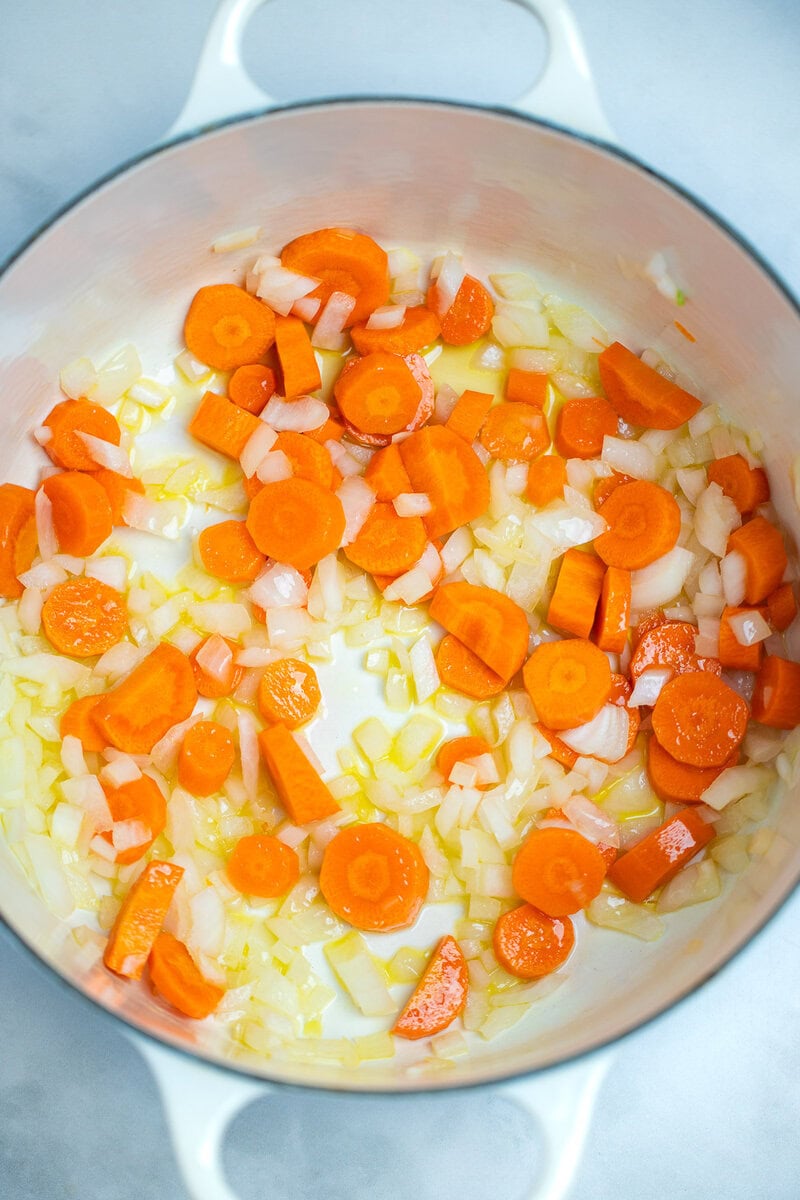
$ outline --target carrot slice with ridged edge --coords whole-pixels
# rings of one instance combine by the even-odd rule
[[[204,1019],[214,1012],[224,995],[223,988],[205,979],[185,945],[172,935],[164,931],[157,936],[148,959],[150,981],[154,991],[185,1016],[195,1019]]]
[[[46,636],[60,653],[77,657],[88,657],[105,652],[121,640],[127,628],[127,611],[124,597],[112,587],[96,579],[81,576],[69,579],[53,587],[42,608],[42,622]]]
[[[234,404],[256,416],[261,412],[276,389],[275,371],[270,367],[254,363],[238,367],[232,374],[228,384],[228,397]]]
[[[303,571],[339,548],[345,528],[345,513],[337,496],[317,483],[302,478],[290,478],[269,483],[251,500],[246,526],[257,548],[269,557]]]
[[[530,463],[526,486],[526,496],[530,503],[539,508],[544,507],[556,499],[563,499],[565,486],[567,481],[566,463],[560,455],[554,453],[541,456]]]
[[[315,482],[328,489],[333,488],[336,477],[330,453],[325,446],[305,434],[292,431],[281,431],[272,449],[283,452],[289,460],[294,476]]]
[[[576,831],[552,827],[533,829],[518,851],[513,862],[512,877],[514,889],[521,898],[551,917],[564,917],[585,908],[600,891],[606,874],[606,864],[597,847]]]
[[[597,478],[594,483],[593,496],[594,507],[598,511],[615,489],[625,483],[634,482],[634,477],[622,472],[612,471],[610,476]]]
[[[289,729],[297,728],[311,719],[317,711],[321,702],[321,694],[316,673],[311,665],[295,658],[284,658],[266,666],[259,682],[257,697],[258,708],[265,721],[282,723]]]
[[[104,964],[113,972],[126,978],[137,979],[142,976],[150,952],[161,929],[175,891],[184,873],[184,869],[174,863],[153,860],[149,863],[131,886],[123,902],[109,936],[103,958]]]
[[[277,723],[259,732],[258,738],[261,752],[281,802],[295,824],[301,825],[333,815],[340,807],[288,728],[283,723]]]
[[[568,916],[554,918],[548,916],[529,904],[524,904],[503,914],[496,922],[493,934],[493,948],[495,956],[502,967],[511,974],[524,979],[536,979],[552,973],[562,966],[569,956],[574,946],[574,927]]]
[[[442,341],[451,345],[466,345],[475,341],[488,332],[494,315],[494,304],[490,294],[484,285],[473,276],[465,275],[454,300],[449,309],[443,314],[439,314]],[[427,293],[427,305],[436,311],[437,297],[435,284],[432,284]]]
[[[358,433],[388,438],[396,433],[417,428],[429,418],[433,410],[434,398],[433,383],[424,360],[417,354],[403,356],[383,351],[375,351],[363,357],[349,359],[334,384],[334,395],[340,411],[348,426]]]
[[[147,832],[143,842],[116,853],[116,862],[121,865],[131,864],[141,858],[164,829],[166,824],[166,802],[161,790],[151,777],[143,775],[137,779],[113,788],[103,784],[103,789],[114,823],[132,821],[140,823]],[[111,843],[112,838],[110,834],[104,834],[105,839]]]
[[[192,300],[184,324],[184,339],[191,354],[210,367],[225,371],[256,362],[263,357],[275,340],[275,315],[265,303],[234,284],[215,284],[200,288]]]
[[[254,834],[241,837],[232,850],[225,869],[228,880],[236,890],[248,895],[270,898],[285,895],[298,881],[300,874],[300,865],[296,851],[277,837],[269,834]]]
[[[127,477],[106,468],[91,471],[92,476],[102,487],[106,494],[111,508],[113,526],[118,526],[126,524],[123,512],[126,501],[130,494],[145,495],[145,487],[140,479],[133,477]]]
[[[657,888],[669,882],[691,858],[715,837],[714,827],[703,820],[694,809],[685,808],[648,834],[638,843],[619,857],[608,871],[608,879],[633,902],[641,903]]]
[[[178,757],[178,781],[181,787],[195,796],[204,797],[220,791],[234,764],[236,755],[233,739],[227,728],[218,722],[210,721],[199,721],[188,729],[184,737]]]
[[[98,465],[79,434],[83,433],[96,437],[118,447],[121,440],[121,431],[117,420],[107,409],[86,400],[68,399],[57,404],[42,423],[51,433],[50,439],[44,443],[43,448],[55,465],[65,470],[76,470],[93,471]]]
[[[738,762],[739,754],[736,750],[724,764],[714,767],[694,767],[674,759],[661,745],[654,735],[648,739],[647,750],[647,773],[652,787],[661,801],[675,803],[699,803],[705,790],[718,777],[720,773]]]
[[[765,503],[770,499],[770,487],[764,468],[754,468],[749,465],[742,455],[737,453],[713,461],[708,465],[707,474],[709,482],[717,483],[725,495],[732,499],[740,513],[745,514],[749,513],[760,504]]]
[[[486,470],[471,446],[455,433],[440,426],[431,426],[414,432],[400,444],[401,458],[415,491],[427,494],[433,507],[424,520],[430,539],[441,537],[483,514],[489,506],[490,490]]]
[[[479,438],[481,444],[492,457],[503,460],[530,461],[544,452],[550,444],[550,436],[546,420],[542,412],[533,406],[525,403],[504,401],[490,409],[482,427]]]
[[[597,555],[608,565],[633,570],[647,566],[673,549],[677,542],[680,531],[681,518],[679,506],[670,492],[654,483],[642,479],[617,486],[602,505],[602,514],[609,524],[609,530],[595,537],[594,546]]]
[[[192,666],[186,655],[169,643],[163,642],[156,647],[117,687],[100,698],[92,713],[92,719],[106,744],[132,754],[148,754],[170,728],[191,715],[197,698],[197,693]]]
[[[562,558],[556,583],[548,608],[547,619],[548,623],[563,632],[571,633],[582,638],[588,638],[593,628],[606,570],[604,564],[593,555],[571,548],[565,552]]]
[[[364,322],[373,310],[388,303],[390,285],[387,254],[371,237],[347,228],[326,228],[302,235],[287,244],[280,254],[282,266],[304,275],[321,280],[319,284],[309,295],[320,300],[320,312],[333,292],[338,291],[354,297],[356,303],[345,324],[351,326]]]
[[[757,722],[777,729],[791,729],[800,724],[800,664],[774,655],[768,655],[764,659],[756,678],[752,701],[752,717]]]
[[[440,334],[440,323],[435,313],[425,306],[420,305],[407,308],[401,324],[393,328],[385,329],[370,329],[363,325],[354,325],[351,329],[351,335],[354,347],[361,356],[377,351],[383,351],[401,355],[405,355],[418,352],[433,343]]]
[[[573,638],[555,642],[543,643],[536,647],[523,669],[523,680],[539,719],[548,729],[557,731],[577,727],[592,720],[609,699],[612,686],[611,669],[606,655],[592,643],[582,639]]]
[[[748,707],[744,700],[719,678],[707,672],[696,671],[676,676],[662,688],[652,712],[653,731],[664,749],[678,761],[697,767],[711,767],[723,765],[744,739],[748,720]]]
[[[452,935],[446,935],[439,943],[431,957],[420,980],[396,1021],[391,1032],[397,1036],[411,1040],[433,1036],[448,1027],[464,1009],[468,995],[469,977],[466,961],[460,947]]]
[[[506,688],[506,680],[488,667],[470,648],[452,634],[448,634],[440,640],[435,656],[437,670],[443,685],[476,699],[485,700],[501,693]]]
[[[429,616],[466,645],[493,671],[507,681],[520,669],[526,657],[530,630],[525,612],[507,596],[493,589],[464,582],[456,582],[438,586],[430,603]]]
[[[757,604],[766,599],[781,583],[788,561],[782,534],[772,523],[760,516],[756,516],[729,535],[727,548],[728,552],[735,550],[743,556],[746,565],[745,586],[745,599],[748,604]]]
[[[429,540],[422,519],[416,516],[406,517],[398,516],[392,504],[378,501],[372,509],[358,534],[344,549],[344,553],[350,561],[373,574],[396,576],[407,570],[420,559]]]
[[[470,443],[477,439],[494,401],[494,395],[467,389],[462,393],[444,425],[449,430],[456,433],[466,441]]]
[[[245,522],[231,519],[202,529],[197,542],[197,552],[204,568],[208,573],[229,583],[244,583],[254,581],[266,564],[266,556],[260,552],[247,529]]]
[[[0,596],[10,599],[17,599],[23,594],[23,587],[17,576],[28,570],[32,564],[37,551],[37,530],[35,518],[35,493],[30,489],[9,483],[0,485]]]
[[[612,406],[603,397],[582,397],[567,400],[558,413],[554,440],[557,451],[565,458],[593,459],[600,456],[605,436],[614,436],[618,430],[618,417]]]
[[[646,364],[622,344],[616,341],[598,355],[600,377],[606,396],[617,413],[628,423],[651,429],[675,429],[695,415],[701,407],[701,401]]]
[[[65,471],[45,479],[41,487],[52,505],[52,519],[60,551],[80,557],[87,557],[95,552],[110,535],[113,528],[111,505],[104,489],[91,474],[78,471]]]
[[[326,847],[319,879],[321,892],[331,910],[354,927],[368,931],[388,931],[407,927],[415,921],[426,897],[429,880],[428,868],[417,844],[382,823],[363,823],[349,826],[341,830]]]
[[[661,614],[637,626],[635,648],[630,665],[630,674],[635,680],[646,670],[657,668],[670,668],[676,675],[701,670],[718,675],[722,672],[718,659],[698,656],[696,652],[697,628],[688,622],[666,619]]]
[[[312,344],[304,324],[300,319],[290,316],[280,316],[276,318],[275,333],[275,344],[281,372],[284,395],[288,398],[295,397],[316,391],[321,385],[321,376]]]

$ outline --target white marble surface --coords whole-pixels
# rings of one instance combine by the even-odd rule
[[[793,1200],[800,1192],[800,1160],[795,1133],[800,1115],[800,897],[796,896],[747,951],[699,993],[617,1047],[570,1200]],[[702,197],[749,239],[800,296],[800,94],[800,9],[794,0],[573,0],[608,116],[622,145]],[[156,140],[180,109],[213,0],[155,0],[99,5],[90,0],[30,0],[3,12],[3,68],[0,74],[0,260],[82,187]],[[144,1065],[113,1024],[56,982],[0,931],[0,1195],[6,1200],[40,1200],[77,1195],[86,1200],[184,1200],[153,1083]],[[478,1200],[497,1195],[521,1200],[535,1171],[537,1148],[525,1115],[489,1092],[393,1100],[283,1094],[259,1102],[234,1124],[225,1156],[229,1176],[244,1200],[408,1200]],[[542,57],[541,39],[527,14],[505,0],[338,0],[276,0],[255,18],[248,32],[248,59],[259,81],[282,101],[349,92],[392,91],[507,102],[524,90]]]

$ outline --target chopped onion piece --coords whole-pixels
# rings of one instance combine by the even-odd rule
[[[551,542],[556,549],[563,550],[588,543],[607,529],[607,522],[601,515],[587,508],[580,508],[564,503],[555,503],[542,510],[536,511],[529,519],[530,525]]]
[[[592,720],[579,727],[561,732],[559,736],[569,748],[579,754],[601,758],[610,762],[616,762],[625,755],[628,740],[629,726],[629,717],[625,707],[614,704],[606,704]]]
[[[281,608],[279,609],[268,609],[266,613],[266,623],[270,644],[276,648],[293,649],[301,645],[313,636],[313,623],[305,608]]]
[[[202,363],[192,355],[188,350],[184,350],[175,359],[175,364],[178,369],[190,383],[195,383],[207,377],[211,374],[211,369],[207,365]]]
[[[341,546],[347,546],[355,539],[366,521],[376,502],[375,493],[363,479],[357,476],[352,476],[343,480],[336,493],[343,507],[346,521]]]
[[[287,607],[301,607],[308,602],[308,588],[301,574],[292,566],[280,563],[273,563],[264,570],[249,588],[248,595],[253,603],[264,609]]]
[[[173,771],[177,763],[178,755],[186,733],[191,727],[203,718],[202,713],[195,713],[185,720],[172,726],[155,745],[151,752],[151,759],[157,770],[166,775]]]
[[[41,614],[45,597],[43,592],[37,588],[25,588],[17,604],[17,615],[21,628],[25,633],[33,635],[37,634],[41,627]]]
[[[343,566],[339,561],[337,554],[333,553],[320,560],[317,564],[308,594],[308,608],[312,616],[322,619],[333,619],[343,612],[345,597],[345,576]]]
[[[90,397],[94,402],[103,405],[110,405],[120,398],[142,375],[142,367],[137,350],[133,345],[127,344],[120,348],[97,372],[97,380]]]
[[[617,822],[589,799],[577,794],[562,804],[562,811],[576,830],[593,843],[601,843],[617,848],[620,844],[619,828]]]
[[[176,540],[187,519],[189,510],[188,502],[183,498],[172,501],[155,501],[131,491],[127,491],[122,510],[123,519],[129,527],[171,540]]]
[[[244,788],[248,799],[255,800],[258,790],[259,756],[258,731],[254,718],[247,712],[239,709],[237,713],[237,724],[239,739],[239,748]]]
[[[365,327],[369,330],[381,330],[397,328],[403,324],[406,312],[406,306],[401,304],[380,306],[370,314]]]
[[[418,704],[423,704],[437,691],[440,685],[440,680],[428,634],[423,633],[420,637],[411,647],[409,653]]]
[[[232,674],[233,652],[225,639],[220,634],[214,634],[207,638],[197,651],[195,658],[198,668],[212,679],[224,685],[230,682]]]
[[[321,400],[308,396],[287,399],[274,395],[269,399],[259,418],[278,431],[308,432],[320,428],[330,416],[330,411],[327,405]]]
[[[27,571],[18,576],[19,581],[25,588],[46,589],[51,588],[64,581],[68,578],[66,570],[53,559],[48,559],[47,561],[37,563]]]
[[[225,912],[223,901],[218,891],[214,887],[208,886],[203,888],[190,898],[189,905],[191,928],[186,940],[189,948],[194,954],[205,954],[217,957],[221,952],[224,944]]]
[[[78,437],[84,444],[91,458],[99,467],[111,470],[118,474],[131,479],[133,474],[128,454],[122,447],[82,431],[76,431]]]
[[[601,460],[614,470],[631,475],[635,478],[653,481],[656,477],[656,457],[647,446],[633,439],[623,439],[604,435]]]
[[[670,551],[646,567],[632,572],[632,607],[634,611],[641,612],[648,609],[664,607],[679,596],[693,565],[695,556],[683,547],[676,546]]]
[[[478,779],[477,770],[463,761],[457,761],[453,766],[449,775],[448,782],[459,786],[472,788],[476,786]]]
[[[333,291],[321,311],[311,338],[312,345],[322,350],[341,351],[347,342],[343,332],[348,319],[356,303],[355,297],[344,292]]]
[[[457,569],[474,549],[474,543],[472,535],[467,526],[461,526],[446,539],[440,554],[445,574],[449,575]]]
[[[669,913],[699,903],[705,902],[718,896],[722,888],[719,871],[715,862],[709,857],[698,862],[688,864],[662,889],[656,904],[656,912],[661,913]]]
[[[705,490],[707,486],[707,477],[705,468],[690,467],[692,468],[679,468],[676,472],[676,479],[685,496],[692,504],[696,504],[700,496]]]
[[[432,585],[438,582],[442,574],[442,561],[438,551],[434,545],[429,542],[417,565],[422,567],[426,572],[430,580]]]
[[[387,256],[390,279],[395,279],[400,275],[412,271],[419,270],[420,260],[416,253],[405,247],[400,247],[388,251]]]
[[[85,571],[86,576],[104,583],[120,592],[124,591],[128,578],[128,561],[120,555],[109,555],[87,561]]]
[[[95,665],[93,674],[103,677],[118,677],[128,673],[144,658],[151,648],[147,646],[138,647],[129,642],[123,641],[112,647],[102,655]]]
[[[506,364],[506,350],[494,342],[490,342],[480,348],[473,357],[470,364],[475,370],[496,371],[503,370]]]
[[[458,393],[448,384],[442,382],[436,390],[434,406],[434,416],[437,423],[443,424],[448,420],[454,409],[459,399]]]
[[[747,568],[745,559],[739,551],[732,550],[721,559],[719,566],[723,592],[726,604],[731,607],[737,607],[741,605],[745,597]]]
[[[262,422],[246,442],[239,459],[242,470],[247,478],[251,478],[264,458],[272,449],[278,437],[278,433],[269,425]]]
[[[45,425],[36,427],[33,431],[34,438],[40,446],[44,447],[52,440],[53,434],[52,429]]]
[[[443,259],[435,283],[433,298],[433,309],[440,317],[446,314],[452,306],[466,274],[461,257],[448,250]]]
[[[653,706],[658,698],[663,687],[672,677],[674,673],[671,667],[650,668],[642,672],[637,678],[631,695],[625,704],[629,707]]]
[[[727,618],[728,623],[737,641],[741,646],[751,646],[763,641],[770,637],[772,631],[764,618],[757,609],[743,611]]]
[[[702,794],[702,802],[717,811],[721,811],[731,803],[741,799],[745,796],[766,789],[774,778],[772,770],[762,766],[735,766],[722,771]]]
[[[58,551],[58,544],[52,514],[52,504],[43,489],[36,491],[34,507],[39,553],[43,560],[47,560],[53,557]]]
[[[431,581],[425,569],[421,565],[416,565],[407,572],[396,578],[383,592],[384,599],[388,601],[400,601],[407,605],[415,604],[431,591]]]
[[[317,288],[319,280],[304,276],[281,266],[269,264],[262,270],[258,270],[260,261],[255,264],[253,271],[257,278],[256,295],[278,314],[285,316],[289,314],[294,303]]]
[[[219,237],[213,242],[211,248],[213,253],[225,253],[250,246],[261,236],[262,230],[260,226],[254,225],[230,232]]]
[[[99,780],[94,775],[86,774],[63,781],[60,786],[63,793],[68,802],[82,809],[87,815],[94,829],[100,832],[111,830],[113,821],[105,794]]]
[[[256,477],[260,482],[265,484],[291,478],[293,474],[291,462],[283,450],[270,450],[260,461],[255,472]]]
[[[153,835],[149,827],[142,822],[137,820],[130,819],[113,823],[111,831],[112,843],[116,856],[148,843]]]
[[[305,296],[296,300],[293,304],[291,309],[291,313],[307,323],[312,322],[321,308],[321,300],[312,296]]]
[[[62,740],[60,755],[62,764],[68,775],[73,778],[87,775],[88,772],[80,739],[72,735],[65,735]]]
[[[500,778],[494,758],[491,753],[486,753],[466,760],[467,765],[473,768],[476,773],[476,782],[480,785],[493,785],[500,782]]]
[[[553,372],[551,378],[553,384],[564,397],[568,399],[594,397],[598,389],[583,376],[571,371],[559,370]]]
[[[325,442],[325,447],[329,452],[334,465],[342,475],[346,477],[362,474],[362,465],[350,451],[339,442],[331,439]]]
[[[579,306],[565,301],[555,295],[550,294],[544,297],[545,307],[552,322],[568,340],[583,350],[596,355],[610,343],[609,333],[591,314]]]
[[[509,348],[523,347],[546,348],[549,344],[550,332],[547,318],[535,305],[501,301],[496,307],[495,314],[492,320],[492,330],[494,338],[501,346]]]
[[[510,272],[506,273],[496,273],[489,276],[489,281],[500,297],[511,300],[522,300],[539,298],[540,292],[534,280],[529,275],[519,272]]]
[[[203,632],[212,634],[217,633],[234,641],[252,628],[251,618],[245,605],[234,602],[201,602],[189,603],[187,610],[190,620]]]
[[[721,559],[725,554],[729,535],[741,525],[741,516],[733,501],[723,493],[718,484],[712,482],[700,495],[696,504],[694,526],[694,533],[701,545]]]
[[[142,777],[142,772],[133,758],[129,755],[121,753],[105,765],[101,771],[99,776],[101,783],[117,789],[127,783],[133,782]]]
[[[400,493],[392,502],[397,515],[401,517],[424,516],[431,512],[433,507],[429,496],[424,493]]]
[[[97,381],[97,372],[91,360],[83,356],[61,369],[59,380],[62,391],[71,399],[80,399],[92,395]]]
[[[664,922],[643,906],[632,903],[623,897],[609,892],[602,892],[591,901],[585,912],[588,919],[591,923],[601,927],[617,930],[648,942],[658,940],[664,932]]]

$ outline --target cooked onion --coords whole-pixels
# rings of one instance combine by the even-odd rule
[[[357,476],[352,476],[343,480],[336,493],[344,509],[346,525],[341,544],[346,547],[355,539],[365,522],[376,502],[375,493],[363,479]]]
[[[568,819],[583,836],[594,843],[600,843],[617,848],[620,842],[618,823],[590,800],[583,796],[575,795],[562,805],[562,810]]]
[[[773,779],[773,772],[763,766],[734,766],[722,771],[702,794],[702,802],[717,811],[723,810],[727,805],[747,795],[767,788]]]
[[[406,312],[406,306],[401,304],[383,306],[376,309],[371,313],[366,323],[366,329],[371,330],[381,330],[397,328],[402,325]]]
[[[34,506],[39,552],[42,559],[47,560],[58,552],[58,544],[52,514],[52,505],[44,490],[40,488],[36,493]]]
[[[721,560],[719,569],[725,601],[728,606],[737,607],[743,603],[745,597],[747,568],[745,559],[739,551],[733,550],[726,554]]]
[[[727,618],[728,624],[739,644],[743,646],[755,645],[771,636],[771,631],[770,627],[760,612],[755,609],[745,610]]]
[[[308,587],[299,572],[288,564],[274,563],[264,570],[249,588],[248,595],[253,603],[264,609],[284,607],[302,607],[308,601]]]
[[[256,469],[255,475],[260,482],[265,484],[291,478],[293,474],[292,463],[283,450],[271,450],[261,459]]]
[[[631,696],[626,703],[628,707],[653,706],[658,698],[662,689],[674,674],[672,668],[667,667],[663,668],[651,668],[642,672],[636,680]]]
[[[602,461],[614,470],[631,475],[635,478],[653,481],[656,477],[656,458],[652,451],[639,441],[632,439],[623,439],[606,435],[603,440]]]
[[[128,577],[128,561],[119,555],[109,555],[87,561],[85,571],[87,577],[96,579],[121,592],[125,590]]]
[[[305,322],[309,323],[313,321],[322,305],[320,299],[310,296],[305,296],[295,301],[292,306],[291,313]]]
[[[442,261],[441,267],[435,280],[433,309],[441,317],[448,312],[454,301],[466,274],[461,258],[448,250]]]
[[[262,421],[247,440],[239,459],[244,475],[249,479],[255,474],[258,467],[265,457],[272,449],[278,437],[276,430]]]
[[[693,565],[695,556],[683,547],[676,546],[665,555],[656,560],[650,565],[632,573],[632,609],[638,612],[665,606],[679,595]]]
[[[559,736],[569,748],[579,754],[601,758],[609,762],[616,762],[624,756],[626,751],[629,731],[629,715],[623,706],[609,703],[605,705],[592,720],[579,727],[561,732]]]
[[[328,407],[323,401],[309,396],[302,396],[292,399],[286,399],[273,394],[260,415],[261,419],[277,431],[309,432],[320,428],[326,421],[330,414]]]
[[[335,351],[341,351],[347,342],[343,332],[347,321],[356,303],[355,297],[344,292],[333,291],[321,311],[311,338],[312,345],[320,349]]]
[[[131,491],[127,491],[122,510],[123,519],[129,527],[171,540],[176,540],[187,519],[189,508],[188,503],[183,499],[172,501],[155,501]]]
[[[128,454],[122,447],[82,431],[76,431],[78,437],[84,444],[91,458],[99,467],[111,470],[118,474],[131,479],[133,474]]]
[[[197,651],[195,658],[196,664],[204,674],[224,685],[230,680],[233,661],[233,652],[227,641],[220,634],[213,634],[204,641]]]
[[[289,314],[294,303],[317,288],[319,280],[304,276],[281,266],[269,265],[259,272],[257,262],[254,272],[257,277],[256,295],[278,314],[285,316]]]
[[[432,511],[432,503],[428,495],[424,493],[400,493],[392,502],[397,515],[401,517],[424,516]]]
[[[725,555],[729,535],[741,525],[741,516],[733,501],[723,493],[718,484],[712,482],[700,495],[697,501],[695,512],[694,533],[701,545],[720,558]]]
[[[429,638],[425,632],[412,646],[409,653],[418,704],[424,704],[438,689],[440,685],[440,680]]]

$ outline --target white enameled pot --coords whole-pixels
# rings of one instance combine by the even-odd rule
[[[0,280],[0,383],[4,397],[0,478],[30,484],[38,462],[28,434],[51,404],[59,368],[80,354],[101,360],[119,341],[132,341],[149,367],[173,359],[181,344],[181,314],[198,285],[230,278],[230,259],[206,253],[221,232],[261,223],[274,249],[301,231],[334,224],[362,227],[386,245],[406,245],[432,252],[463,246],[474,269],[524,268],[600,316],[614,335],[634,346],[654,346],[693,381],[698,393],[731,409],[743,426],[761,429],[776,503],[788,530],[799,529],[789,473],[800,446],[796,396],[800,374],[800,312],[778,281],[723,224],[692,199],[616,150],[599,107],[576,26],[563,0],[519,0],[541,17],[549,38],[549,59],[543,77],[514,112],[414,100],[353,100],[279,109],[246,77],[240,62],[241,37],[248,18],[263,0],[225,0],[215,16],[188,102],[166,145],[104,182],[46,229],[14,260]],[[192,1195],[199,1200],[231,1200],[220,1167],[219,1145],[231,1115],[267,1086],[287,1083],[340,1090],[409,1092],[494,1082],[534,1111],[550,1149],[534,1191],[539,1200],[559,1200],[569,1186],[607,1058],[598,1049],[664,1010],[716,971],[766,922],[800,878],[800,810],[791,796],[784,802],[771,851],[735,879],[723,901],[672,915],[666,937],[652,945],[610,935],[577,961],[566,987],[497,1043],[477,1045],[447,1073],[413,1070],[411,1062],[368,1064],[354,1074],[323,1061],[300,1066],[253,1060],[230,1062],[212,1029],[171,1016],[144,988],[123,983],[98,966],[87,971],[73,941],[0,849],[0,916],[64,980],[148,1038],[135,1038],[160,1079],[179,1157]],[[619,262],[646,264],[656,251],[667,251],[671,269],[692,299],[685,320],[697,341],[690,343],[675,327],[676,308],[641,273],[621,272]]]

